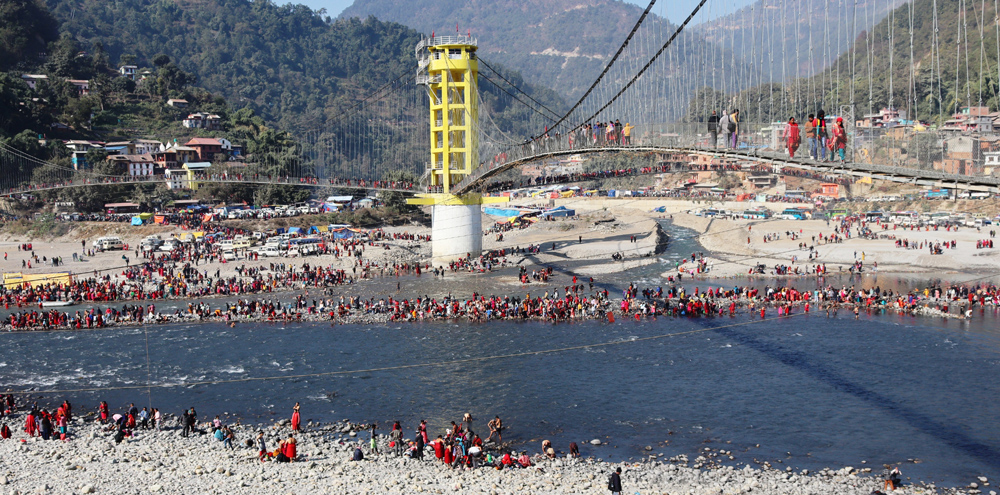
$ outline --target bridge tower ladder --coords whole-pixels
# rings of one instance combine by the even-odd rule
[[[416,82],[427,87],[430,110],[430,149],[431,159],[427,173],[429,192],[407,201],[411,204],[432,205],[432,257],[434,262],[443,263],[468,256],[479,256],[482,251],[482,203],[487,202],[504,202],[508,198],[486,198],[474,193],[454,194],[452,189],[479,166],[479,136],[477,40],[457,33],[452,36],[434,36],[420,41],[415,49],[418,66]]]

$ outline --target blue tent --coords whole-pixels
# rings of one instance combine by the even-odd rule
[[[298,227],[291,227],[288,229],[288,233],[293,234],[300,234],[303,232],[302,228]]]
[[[353,238],[354,234],[355,233],[345,228],[343,229],[336,229],[332,231],[332,235],[334,239],[348,239]]]
[[[542,213],[541,216],[566,217],[575,216],[575,210],[569,209],[564,206],[559,206],[559,207],[548,210]]]
[[[139,226],[143,225],[143,222],[141,218],[137,216],[133,216],[131,220],[131,225],[134,226]]]

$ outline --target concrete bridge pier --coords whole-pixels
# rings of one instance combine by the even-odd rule
[[[431,236],[432,254],[432,261],[439,265],[470,256],[477,257],[482,253],[483,236],[482,227],[482,205],[486,204],[507,202],[510,198],[502,197],[485,197],[475,193],[461,195],[443,193],[420,194],[406,201],[410,204],[431,206],[432,216],[432,232]]]
[[[469,256],[479,256],[482,251],[483,238],[482,227],[482,211],[479,204],[455,205],[440,204],[432,206],[432,258],[435,264],[448,262]]]

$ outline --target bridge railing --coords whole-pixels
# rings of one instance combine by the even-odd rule
[[[0,195],[22,194],[43,190],[99,185],[159,184],[168,183],[179,189],[190,188],[192,182],[201,183],[245,183],[344,188],[356,188],[421,192],[419,184],[410,182],[332,178],[277,176],[253,173],[245,174],[196,174],[192,179],[185,175],[171,175],[159,174],[127,176],[100,176],[89,173],[80,173],[61,180],[25,184],[0,190]]]
[[[675,148],[682,149],[731,151],[733,157],[789,159],[784,122],[745,122],[739,124],[735,139],[724,129],[718,129],[714,141],[706,123],[685,123],[639,124],[630,129],[629,136],[581,129],[569,134],[549,134],[516,145],[498,146],[482,145],[481,166],[454,187],[454,191],[465,192],[481,185],[488,178],[517,164],[569,155],[574,152],[591,153],[606,149],[620,151],[624,149]],[[911,127],[881,128],[858,127],[846,125],[847,135],[846,160],[851,169],[890,175],[894,174],[946,181],[957,180],[987,184],[1000,183],[1000,179],[993,177],[983,158],[983,151],[991,148],[993,142],[1000,142],[1000,137],[985,135],[973,135]],[[830,162],[839,161],[830,148],[823,149],[823,140],[816,139],[815,150],[805,134],[805,126],[800,124],[801,143],[795,155],[795,159],[809,159],[811,153]],[[827,128],[827,137],[832,139],[832,128]]]

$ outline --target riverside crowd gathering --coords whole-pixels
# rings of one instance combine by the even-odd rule
[[[586,284],[573,275],[570,285],[516,295],[487,295],[475,293],[468,297],[417,298],[333,296],[333,286],[353,283],[355,279],[343,270],[330,270],[305,264],[301,267],[279,264],[264,278],[258,270],[240,270],[251,275],[249,280],[234,278],[204,282],[201,289],[189,291],[186,282],[165,278],[150,292],[124,281],[116,283],[109,278],[83,280],[63,288],[16,288],[0,290],[0,298],[8,308],[12,303],[26,307],[58,291],[62,297],[84,294],[94,303],[125,302],[121,307],[94,307],[73,313],[50,309],[24,309],[10,313],[2,325],[9,331],[57,329],[90,329],[110,326],[192,321],[219,321],[234,325],[249,321],[328,321],[334,323],[466,319],[478,322],[493,320],[536,320],[565,321],[627,317],[638,320],[660,316],[703,317],[758,313],[765,318],[767,308],[774,308],[779,316],[790,315],[794,306],[805,310],[852,308],[856,311],[913,313],[928,305],[946,314],[952,309],[960,309],[959,317],[987,306],[1000,306],[1000,288],[994,285],[933,287],[901,294],[888,290],[847,287],[804,290],[787,287],[763,287],[743,286],[689,289],[679,285],[683,275],[670,278],[671,286],[638,290],[633,284],[622,291],[621,298],[614,301],[607,289],[594,288],[593,277]],[[161,298],[224,295],[269,294],[263,298],[242,297],[213,305],[203,301],[188,303],[187,308],[177,308],[171,313],[156,312]],[[273,299],[279,289],[303,289],[324,288],[327,293],[310,299],[308,292],[296,295],[289,303]],[[522,283],[534,280],[557,284],[552,268],[532,272],[530,278],[522,268]],[[395,266],[392,273],[416,273],[414,265]],[[180,290],[166,287],[175,283]]]
[[[351,454],[350,461],[364,461],[366,456],[389,455],[423,461],[425,455],[452,468],[480,468],[511,469],[532,467],[540,459],[555,459],[558,455],[550,440],[542,440],[540,452],[533,457],[524,449],[519,455],[503,442],[503,434],[508,428],[498,415],[486,423],[489,433],[485,439],[473,430],[473,416],[466,412],[460,422],[453,421],[434,439],[428,430],[428,423],[423,419],[412,433],[412,438],[404,433],[400,421],[394,421],[389,434],[380,434],[376,423],[353,424],[345,421],[340,433],[351,432],[351,437],[358,436],[357,443]],[[133,402],[114,413],[106,401],[101,401],[94,412],[87,413],[73,425],[94,422],[99,426],[101,433],[119,444],[137,437],[137,433],[144,430],[180,430],[181,438],[208,435],[228,450],[248,449],[256,453],[256,458],[262,462],[294,462],[304,460],[299,454],[296,434],[302,434],[303,428],[300,403],[293,407],[290,421],[280,423],[273,428],[261,427],[247,427],[238,423],[227,424],[217,415],[211,420],[200,419],[195,407],[186,408],[178,417],[164,415],[158,408],[137,407]],[[0,395],[0,441],[22,438],[37,438],[44,441],[55,440],[66,442],[74,438],[69,427],[75,415],[68,399],[50,413],[36,402],[21,404],[14,394]],[[568,446],[567,457],[574,458],[580,457],[579,445],[572,441]],[[274,450],[267,447],[276,437],[278,441]],[[11,429],[10,424],[23,421],[23,425]],[[239,434],[249,434],[240,442]]]

